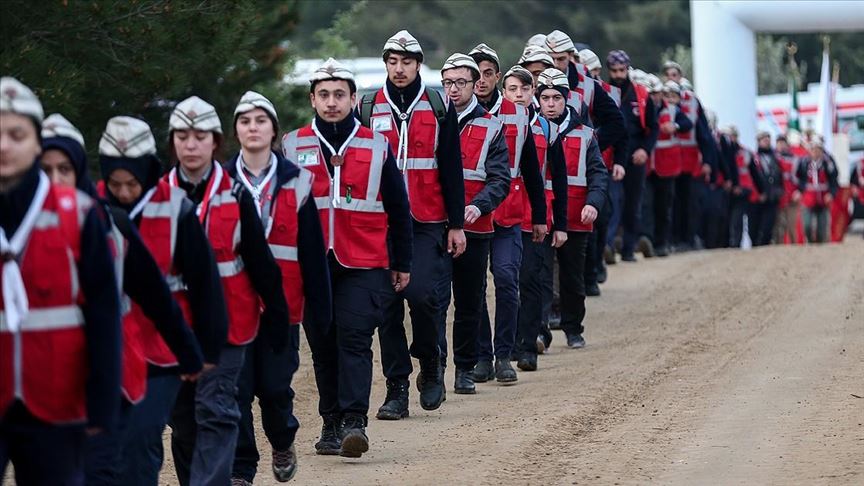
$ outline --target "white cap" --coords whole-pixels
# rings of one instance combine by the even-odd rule
[[[525,46],[525,48],[518,62],[521,65],[534,62],[540,62],[550,66],[554,66],[554,62],[551,57],[545,49],[541,47],[532,45]]]
[[[682,91],[693,91],[693,86],[691,82],[686,78],[681,77],[680,82],[680,86]]]
[[[555,68],[547,68],[538,76],[537,83],[538,87],[541,86],[559,88],[563,88],[569,91],[569,82],[566,74]]]
[[[84,148],[85,144],[84,138],[80,131],[70,122],[60,114],[55,113],[49,116],[43,121],[41,135],[43,139],[58,137],[68,138],[74,140]]]
[[[0,80],[0,111],[6,111],[21,115],[32,117],[41,123],[44,117],[44,113],[42,105],[37,96],[33,93],[31,89],[16,79],[11,77],[2,77]]]
[[[646,77],[647,82],[647,86],[652,93],[662,92],[663,88],[663,84],[659,77],[649,72]]]
[[[197,96],[192,96],[178,103],[169,118],[169,126],[170,130],[197,130],[207,132],[213,132],[222,134],[221,123],[215,107]]]
[[[310,78],[310,83],[313,84],[319,81],[330,80],[337,80],[354,81],[354,74],[348,68],[331,57],[318,68],[313,73]]]
[[[536,34],[531,37],[527,40],[525,47],[530,46],[536,46],[546,49],[546,34]]]
[[[676,69],[681,73],[683,73],[683,70],[680,64],[674,61],[669,60],[669,61],[664,62],[662,66],[662,71],[664,72],[668,69],[672,68]]]
[[[589,49],[584,49],[579,52],[579,59],[580,63],[585,65],[588,70],[603,68],[601,63],[598,56],[594,52]]]
[[[679,84],[671,80],[667,80],[662,86],[662,90],[664,93],[669,92],[675,93],[680,95],[681,89]]]
[[[385,43],[383,48],[382,53],[389,51],[396,52],[405,52],[418,54],[422,57],[423,53],[422,48],[418,40],[406,30],[401,30],[388,39]]]
[[[500,63],[498,55],[496,51],[484,43],[480,43],[467,54],[473,58],[476,56],[489,56],[494,60],[495,64],[499,66],[499,72],[500,70]]]
[[[573,42],[567,34],[559,30],[554,30],[546,36],[545,42],[547,50],[552,53],[572,52],[576,50]]]
[[[467,55],[458,52],[453,54],[445,61],[441,70],[442,73],[448,70],[462,67],[474,70],[479,75],[480,71],[478,66],[474,59]]]
[[[278,122],[278,117],[274,106],[271,101],[259,93],[252,91],[247,91],[242,97],[234,111],[235,120],[238,115],[251,111],[257,108],[261,108],[271,116]]]
[[[108,157],[138,158],[143,156],[156,154],[156,146],[154,137],[148,124],[140,119],[126,116],[116,116],[109,120],[99,143],[99,154]]]
[[[642,69],[630,67],[628,73],[629,78],[632,82],[646,87],[651,86],[647,79],[647,74]]]
[[[523,67],[519,65],[515,65],[509,69],[503,77],[502,79],[505,79],[513,75],[518,72],[521,72],[528,75],[533,77],[529,71]]]
[[[817,147],[824,149],[824,140],[822,136],[816,133],[812,134],[808,143],[808,147],[813,148]]]

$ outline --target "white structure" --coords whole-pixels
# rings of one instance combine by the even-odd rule
[[[763,1],[690,0],[694,79],[695,85],[704,105],[716,112],[721,125],[735,124],[739,130],[741,142],[751,147],[755,146],[757,79],[755,32],[777,32],[789,33],[847,31],[864,30],[864,1]]]

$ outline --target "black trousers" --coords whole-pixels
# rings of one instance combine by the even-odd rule
[[[631,165],[627,170],[623,180],[624,200],[622,215],[623,236],[622,241],[622,255],[632,255],[636,244],[640,236],[643,192],[645,185],[645,165]]]
[[[694,244],[695,228],[693,224],[693,214],[699,207],[694,203],[697,199],[694,187],[695,180],[691,175],[683,173],[674,179],[674,200],[673,207],[672,240],[673,244],[683,244],[690,245]]]
[[[705,243],[705,247],[710,249],[727,247],[729,243],[729,193],[720,186],[710,186],[706,185],[703,195],[701,204],[702,210],[700,224],[700,235]]]
[[[452,286],[454,310],[453,335],[453,359],[456,369],[469,371],[473,369],[478,360],[477,340],[485,296],[487,272],[490,250],[491,238],[473,238],[469,236],[465,253],[453,260],[453,273]]]
[[[389,272],[385,269],[348,269],[337,263],[334,258],[330,258],[330,264],[333,307],[333,321],[327,333],[309,342],[312,349],[313,366],[319,395],[319,413],[323,416],[339,416],[349,413],[367,416],[372,382],[372,341],[375,330],[383,321],[383,306],[390,286]]]
[[[652,186],[653,196],[653,205],[654,227],[653,242],[656,247],[663,247],[669,243],[670,234],[672,222],[672,205],[675,194],[675,178],[671,177],[659,177],[656,173],[652,173],[649,177]]]
[[[771,244],[773,233],[773,229],[777,218],[778,206],[776,202],[759,203],[751,204],[748,212],[748,229],[753,246],[762,246]]]
[[[542,242],[538,243],[533,242],[531,233],[522,232],[523,252],[519,278],[519,290],[520,304],[517,325],[517,342],[516,349],[521,353],[527,353],[536,354],[536,340],[544,320],[544,303],[547,299],[545,295],[547,288],[551,289],[552,285],[553,273],[552,269],[555,252],[551,245],[552,236],[548,234]]]
[[[729,246],[733,248],[740,248],[743,236],[744,227],[743,222],[743,216],[748,213],[750,204],[748,200],[748,193],[743,193],[739,195],[732,195],[730,199],[729,212]]]
[[[413,221],[414,243],[410,284],[402,291],[396,294],[388,284],[384,307],[384,319],[378,331],[379,335],[383,373],[389,379],[407,379],[413,371],[411,356],[421,360],[439,358],[439,349],[438,322],[441,298],[439,291],[441,276],[447,273],[449,256],[445,248],[446,229],[443,223],[426,224]],[[404,327],[404,304],[407,300],[410,313],[413,335],[413,340],[409,350]]]
[[[599,210],[597,219],[594,223],[593,230],[589,235],[587,240],[586,257],[584,276],[584,280],[586,284],[596,284],[599,273],[604,263],[603,256],[607,234],[612,213],[612,203],[608,192],[607,191],[605,204]]]
[[[568,241],[556,251],[559,264],[560,298],[561,304],[561,327],[567,335],[582,334],[584,330],[583,321],[586,313],[585,302],[586,295],[585,291],[584,270],[587,243],[590,233],[584,232],[568,232]]]

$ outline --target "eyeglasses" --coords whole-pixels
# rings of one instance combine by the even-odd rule
[[[444,90],[449,90],[454,84],[457,88],[461,89],[465,87],[473,81],[469,80],[463,79],[452,80],[446,79],[442,81],[442,86],[446,89]]]

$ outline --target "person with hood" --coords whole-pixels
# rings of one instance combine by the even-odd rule
[[[40,166],[40,135],[44,112],[40,101],[28,87],[10,76],[0,78],[0,246],[2,277],[0,296],[0,477],[5,477],[7,463],[12,462],[16,484],[27,485],[78,484],[82,481],[84,440],[113,430],[120,398],[121,368],[121,336],[119,295],[103,215],[92,198],[74,188],[52,184]]]
[[[310,82],[310,101],[316,113],[312,123],[289,133],[282,139],[285,157],[298,161],[305,179],[314,179],[311,189],[322,225],[328,229],[324,239],[332,286],[332,321],[328,332],[316,343],[311,343],[314,370],[319,393],[319,412],[323,420],[321,438],[315,446],[318,454],[360,457],[370,449],[366,431],[372,380],[372,350],[373,334],[384,318],[382,304],[411,284],[413,237],[410,208],[404,183],[386,137],[362,125],[351,113],[357,98],[353,73],[331,57],[313,73]]]
[[[134,319],[129,303],[134,302],[153,323],[178,360],[181,380],[193,382],[202,367],[202,356],[194,334],[186,322],[179,306],[173,298],[161,271],[125,211],[108,206],[104,201],[100,201],[106,213],[109,230],[108,236],[113,246],[116,274],[122,295],[123,355],[122,392],[124,397],[120,404],[118,426],[114,431],[88,437],[85,455],[85,476],[88,484],[118,484],[122,482],[124,450],[134,437],[126,433],[129,417],[134,406],[142,400],[146,392],[147,365],[138,338],[139,320]],[[60,114],[52,114],[44,120],[42,131],[43,154],[41,161],[43,170],[50,177],[53,184],[74,188],[98,198],[95,187],[87,171],[87,160],[83,137],[76,127]]]
[[[286,349],[280,353],[280,336],[274,341],[269,332],[259,334],[247,348],[239,381],[240,429],[232,475],[239,484],[251,483],[256,475],[259,457],[252,414],[252,402],[257,396],[264,431],[272,450],[274,477],[281,482],[289,480],[297,470],[297,456],[294,444],[299,423],[293,412],[294,391],[291,387],[293,376],[299,366],[299,328],[302,324],[314,356],[319,342],[330,327],[331,303],[330,280],[325,253],[325,243],[314,200],[311,194],[311,174],[283,157],[277,149],[279,125],[276,109],[270,100],[255,91],[246,91],[234,109],[233,129],[241,150],[224,165],[225,173],[251,194],[269,248],[281,272],[281,288],[288,306],[290,327]],[[284,326],[284,322],[274,322],[272,326]]]
[[[221,123],[214,107],[196,95],[179,102],[169,118],[169,155],[175,165],[163,180],[185,191],[205,229],[216,259],[227,306],[229,321],[228,340],[222,350],[219,367],[201,376],[197,383],[186,383],[181,388],[171,421],[174,464],[180,484],[226,484],[231,480],[240,416],[236,391],[246,352],[252,342],[269,345],[276,353],[284,352],[289,340],[289,317],[280,270],[269,249],[254,201],[249,191],[227,174],[215,157],[222,143]],[[274,454],[272,467],[277,478],[290,478],[297,469],[289,453]],[[256,340],[259,331],[263,338]]]
[[[98,189],[111,207],[125,211],[162,273],[187,322],[193,329],[204,358],[204,374],[218,365],[228,330],[227,315],[216,263],[204,231],[191,203],[182,191],[161,180],[161,164],[156,155],[155,141],[149,126],[142,120],[127,116],[115,116],[108,121],[99,144],[99,160],[102,176]],[[163,458],[162,432],[170,418],[181,383],[178,373],[178,358],[166,344],[153,321],[144,313],[141,307],[133,303],[130,314],[137,324],[138,343],[148,364],[145,398],[131,410],[124,445],[122,483],[157,484]]]

